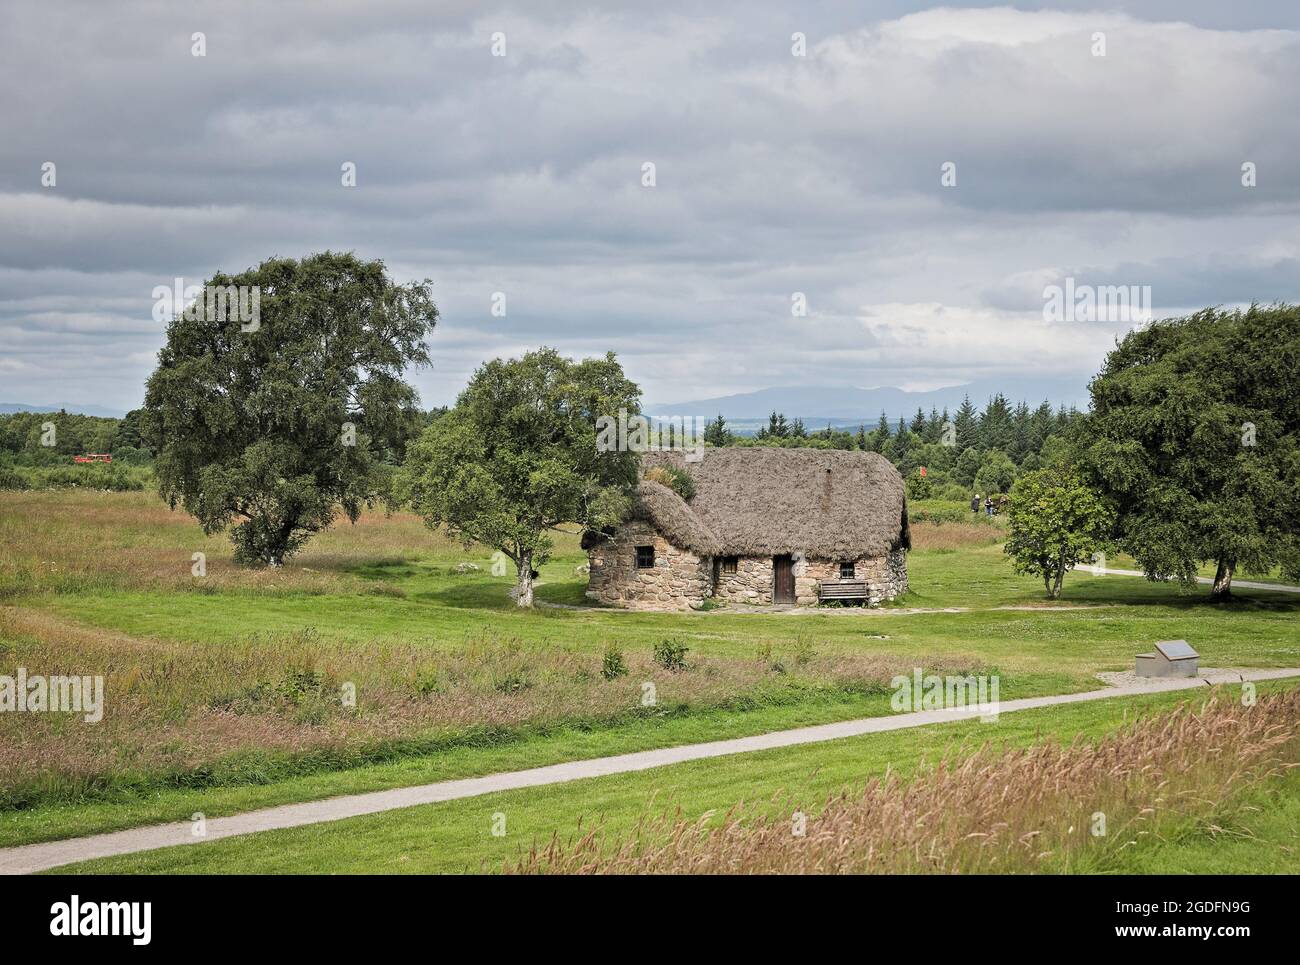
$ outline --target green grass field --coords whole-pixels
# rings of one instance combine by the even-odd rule
[[[912,593],[880,611],[823,610],[793,614],[634,613],[585,607],[577,536],[565,537],[543,570],[538,598],[554,606],[521,613],[508,601],[509,577],[492,577],[490,551],[453,544],[406,515],[367,514],[358,525],[337,524],[280,571],[247,571],[230,565],[230,545],[146,493],[0,492],[0,671],[104,673],[110,702],[102,725],[80,726],[63,715],[0,715],[0,846],[186,818],[196,810],[214,816],[275,804],[888,713],[888,678],[913,667],[998,672],[1004,698],[1095,689],[1097,671],[1130,668],[1133,654],[1164,638],[1191,639],[1208,667],[1300,666],[1299,595],[1245,589],[1228,605],[1136,578],[1070,574],[1061,601],[1049,605],[1035,579],[1015,576],[1000,551],[1000,528],[986,523],[917,523],[909,565]],[[692,806],[723,807],[751,794],[742,778],[753,762],[707,766],[678,788]],[[555,788],[518,807],[529,834],[563,830],[598,806],[581,797],[547,805],[574,790]],[[839,744],[804,750],[828,780],[860,779],[888,748],[837,759]],[[670,636],[689,647],[687,672],[670,674],[651,660],[653,644]],[[647,788],[631,778],[615,794],[628,817],[644,805]],[[1043,711],[1042,729],[1067,736],[1089,722]],[[628,676],[606,681],[600,671],[608,647],[626,655]],[[443,867],[462,869],[502,856],[451,850]],[[335,693],[344,682],[356,687],[357,709],[340,709]],[[656,683],[660,701],[648,710],[637,702],[644,681]],[[780,768],[760,784],[772,791],[788,785]],[[206,554],[206,576],[193,576],[194,553]],[[473,823],[450,822],[462,841]],[[810,795],[831,785],[799,785]]]

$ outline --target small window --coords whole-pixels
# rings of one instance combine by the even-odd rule
[[[855,579],[855,564],[850,562],[840,564],[840,579]]]
[[[654,568],[655,564],[654,546],[636,546],[636,569],[647,569]]]
[[[738,566],[738,557],[734,556],[727,556],[722,558],[722,572],[725,574],[736,574]]]

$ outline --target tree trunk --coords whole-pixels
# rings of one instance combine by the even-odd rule
[[[293,533],[295,523],[291,520],[283,522],[276,533],[274,538],[266,549],[265,561],[270,568],[278,568],[282,566],[288,545]]]
[[[267,547],[264,558],[267,566],[273,568],[280,568],[283,564],[287,542],[283,538],[272,545]]]
[[[521,553],[517,562],[518,571],[517,582],[513,594],[517,607],[532,608],[533,602],[532,552],[525,551]]]
[[[1065,566],[1060,566],[1056,569],[1054,584],[1049,593],[1049,597],[1054,600],[1059,599],[1061,591],[1065,569]]]
[[[1231,595],[1231,583],[1235,568],[1235,560],[1225,559],[1219,559],[1217,569],[1212,589],[1212,598],[1217,600],[1226,599]]]

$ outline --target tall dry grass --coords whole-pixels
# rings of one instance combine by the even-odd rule
[[[73,714],[0,714],[0,811],[121,790],[266,782],[316,770],[345,767],[470,744],[498,743],[559,725],[610,726],[620,721],[723,708],[740,709],[887,692],[890,678],[911,672],[914,659],[869,653],[817,653],[808,640],[760,645],[750,657],[687,656],[688,669],[673,673],[653,662],[652,639],[624,653],[625,674],[608,680],[602,673],[602,654],[589,648],[544,646],[506,635],[470,634],[450,647],[433,647],[425,640],[334,643],[310,631],[255,635],[222,647],[204,647],[81,626],[45,611],[0,606],[0,673],[12,674],[20,664],[33,674],[88,674],[104,676],[104,719],[91,725]],[[642,706],[642,683],[654,682],[658,702]],[[934,663],[934,672],[967,672],[972,664]],[[346,706],[344,685],[353,687],[355,707]]]
[[[554,840],[503,869],[514,873],[1011,873],[1090,869],[1106,857],[1190,820],[1215,814],[1241,792],[1300,763],[1300,689],[1269,695],[1250,708],[1224,698],[1143,720],[1097,742],[1040,743],[1023,750],[996,751],[987,746],[968,756],[951,756],[907,781],[893,774],[869,781],[861,792],[832,795],[817,813],[808,813],[800,835],[801,810],[790,808],[774,817],[759,813],[748,819],[743,804],[731,809],[718,827],[706,817],[690,821],[679,813],[645,820],[630,835],[609,835],[600,826],[568,841]],[[1105,835],[1094,834],[1098,813],[1105,816]]]
[[[342,518],[310,541],[284,568],[254,569],[235,566],[228,532],[206,536],[194,519],[179,509],[173,511],[153,492],[110,493],[76,490],[31,492],[0,492],[0,600],[42,591],[75,592],[121,589],[141,589],[188,592],[260,591],[320,593],[373,591],[376,583],[354,572],[359,567],[420,557],[464,559],[470,554],[485,562],[491,552],[466,550],[410,513],[386,514],[381,507],[364,511],[355,525]],[[196,581],[192,571],[194,553],[206,555],[206,577]]]
[[[921,521],[911,524],[910,533],[913,550],[958,549],[973,546],[987,546],[1006,540],[1006,532],[1004,527],[990,523],[974,522],[939,522]]]

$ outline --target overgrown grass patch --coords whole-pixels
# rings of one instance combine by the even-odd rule
[[[772,642],[743,656],[702,655],[686,661],[687,646],[671,639],[621,650],[622,672],[610,675],[605,654],[573,646],[544,647],[520,637],[468,634],[450,648],[406,643],[340,644],[309,630],[258,633],[219,647],[160,642],[83,628],[17,609],[0,610],[0,664],[29,667],[33,673],[100,672],[105,676],[105,713],[101,723],[79,726],[64,714],[0,715],[0,811],[137,794],[154,788],[208,787],[279,780],[320,770],[354,767],[457,747],[525,738],[563,726],[610,728],[631,720],[721,710],[742,712],[775,706],[886,694],[891,677],[912,671],[909,658],[866,653],[813,655],[807,645],[775,643],[781,659],[774,662]],[[968,670],[971,663],[938,660],[928,666],[937,672]],[[645,703],[646,684],[653,685],[654,701]]]

